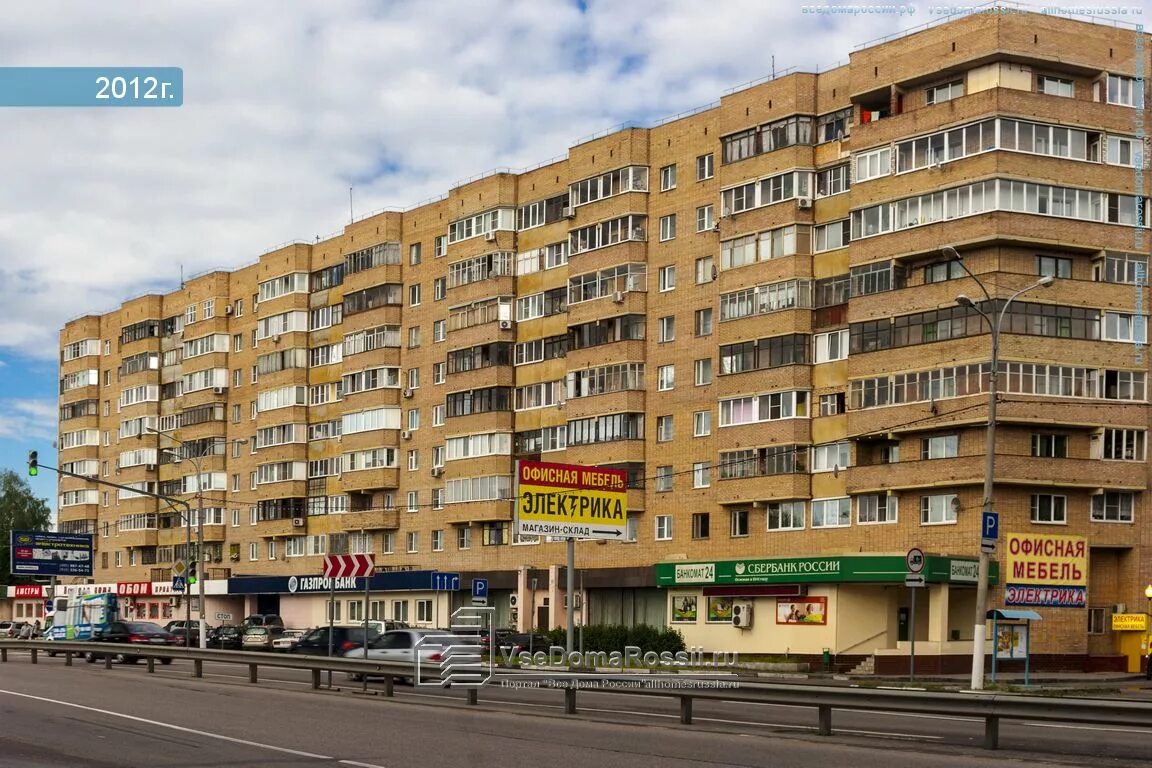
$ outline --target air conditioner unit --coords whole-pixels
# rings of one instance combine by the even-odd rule
[[[1122,614],[1127,612],[1127,607],[1125,603],[1118,603],[1112,605],[1112,613],[1117,614]]]
[[[213,394],[218,395],[224,395],[227,391],[227,387],[213,387]]]
[[[512,330],[513,325],[511,320],[499,320],[499,328],[502,330]]]
[[[234,313],[234,309],[233,305],[229,304],[225,306],[225,315],[231,315]]]
[[[414,394],[413,390],[409,388],[405,388],[402,392],[403,398],[413,398]]]
[[[146,464],[145,467],[146,471],[156,471],[157,469],[157,465],[155,464]]]
[[[722,208],[721,218],[727,218],[732,216],[732,212],[730,207],[726,206]]]
[[[753,605],[751,601],[743,601],[739,602],[734,602],[732,606],[732,624],[734,627],[747,628],[751,627],[753,623]]]
[[[485,234],[485,242],[495,242],[497,238],[497,235],[495,231],[490,231]]]
[[[624,303],[625,299],[625,292],[621,291],[616,291],[613,296],[613,301],[618,304]]]
[[[800,197],[797,201],[799,209],[811,209],[813,204],[812,199],[807,197]]]
[[[715,233],[719,233],[720,231],[720,226],[718,222],[712,226],[711,231]]]
[[[565,206],[562,210],[562,216],[567,219],[575,218],[575,212],[573,207],[569,206]]]
[[[305,518],[300,517],[292,518],[293,527],[305,527]]]
[[[509,607],[513,609],[518,608],[518,596],[515,592],[509,595]]]
[[[281,336],[278,334],[276,334],[271,337],[272,342],[275,343],[279,343],[281,340]]]
[[[439,477],[443,475],[444,471],[443,467],[433,467],[431,470],[431,475],[434,477]]]
[[[410,440],[412,436],[410,431],[406,430],[401,431],[400,435],[403,440]]]

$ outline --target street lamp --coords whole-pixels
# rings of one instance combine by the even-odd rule
[[[973,310],[987,322],[991,336],[990,380],[985,452],[985,470],[983,486],[983,511],[985,515],[993,512],[994,475],[995,467],[995,441],[997,421],[998,375],[1000,333],[1002,322],[1010,305],[1017,297],[1037,287],[1050,287],[1055,280],[1049,274],[1012,294],[997,313],[992,305],[992,297],[984,283],[965,265],[959,253],[952,246],[944,246],[942,253],[960,266],[979,286],[995,319],[970,298],[964,295],[957,296],[956,301],[959,305]],[[984,673],[988,588],[989,556],[981,544],[979,559],[971,674],[971,690],[983,690]]]
[[[196,549],[197,583],[199,602],[198,640],[200,648],[207,648],[205,612],[206,612],[205,597],[204,574],[199,566],[203,556],[203,476],[198,458],[190,455],[183,456],[184,451],[178,452],[171,449],[160,449],[175,457],[177,464],[182,458],[186,458],[192,463],[196,473],[197,523],[197,545]],[[192,521],[186,518],[186,554],[189,565],[188,573],[191,573],[192,565],[191,529]],[[183,448],[187,446],[186,442],[165,431],[150,427],[144,427],[145,431],[165,436],[177,443]],[[186,646],[190,643],[188,632],[191,619],[190,597],[186,595]]]

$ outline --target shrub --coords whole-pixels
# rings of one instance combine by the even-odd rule
[[[687,649],[683,637],[677,629],[644,625],[629,626],[614,624],[612,625],[586,625],[582,628],[583,636],[583,651],[588,652],[624,652],[626,646],[636,646],[644,652],[677,652]],[[564,627],[541,632],[549,638],[551,645],[565,646],[567,635]],[[581,628],[577,626],[575,644],[579,649]]]

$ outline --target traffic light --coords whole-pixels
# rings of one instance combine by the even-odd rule
[[[197,565],[195,561],[190,561],[186,582],[189,588],[197,583]]]
[[[28,470],[29,476],[38,476],[38,451],[30,451],[28,455]]]

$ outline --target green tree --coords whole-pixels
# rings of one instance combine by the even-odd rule
[[[11,530],[31,530],[46,531],[50,529],[51,513],[46,499],[37,498],[24,478],[11,470],[4,470],[0,475],[0,587],[11,584],[28,583],[28,579],[11,576]]]

